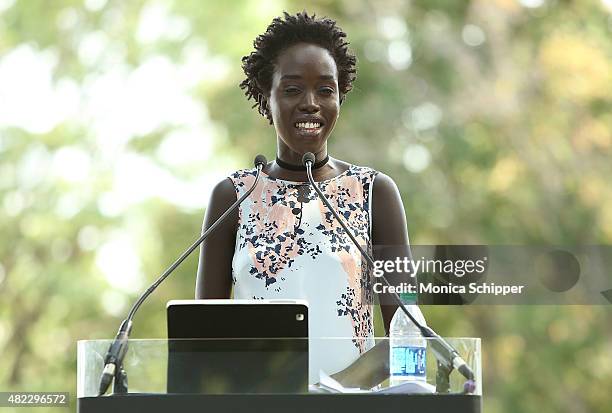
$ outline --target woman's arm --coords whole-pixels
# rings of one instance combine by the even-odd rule
[[[201,245],[200,250],[195,295],[196,299],[211,298],[230,298],[232,283],[232,261],[234,252],[238,219],[238,209],[235,209]],[[229,177],[217,184],[212,193],[210,201],[206,211],[203,228],[203,232],[237,200],[237,194]]]
[[[408,232],[404,208],[399,191],[394,181],[387,175],[379,173],[373,182],[372,199],[372,241],[374,246],[393,246],[393,248],[377,249],[374,255],[374,260],[395,260],[396,256],[403,256],[410,257]],[[386,333],[388,336],[391,320],[398,306],[392,303],[380,306]],[[393,284],[397,283],[402,274],[388,274],[389,281]],[[382,303],[390,303],[390,297],[380,297]]]

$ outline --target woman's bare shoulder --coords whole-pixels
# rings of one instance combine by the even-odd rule
[[[339,169],[339,170],[344,171],[348,170],[351,166],[352,164],[350,163],[339,159],[333,158],[334,165]]]
[[[213,189],[211,195],[209,203],[209,208],[217,209],[221,208],[226,209],[237,200],[237,196],[235,186],[233,181],[228,177],[227,177],[217,183]]]
[[[373,190],[375,195],[386,197],[399,197],[400,193],[398,188],[395,182],[392,178],[385,174],[381,172],[377,172],[374,182]]]
[[[373,188],[372,202],[373,216],[373,237],[375,245],[403,245],[408,243],[407,229],[405,213],[403,204],[399,190],[395,182],[387,175],[383,173],[378,173],[374,181]]]

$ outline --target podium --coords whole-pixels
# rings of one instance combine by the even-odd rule
[[[77,412],[86,413],[109,412],[115,413],[145,411],[149,413],[162,412],[288,412],[364,412],[395,411],[440,412],[482,412],[482,402],[480,338],[450,338],[446,339],[460,354],[473,371],[475,380],[469,387],[457,371],[442,371],[426,338],[425,367],[425,380],[394,387],[389,380],[389,338],[364,339],[374,346],[349,365],[339,371],[321,371],[309,377],[308,348],[356,344],[354,338],[257,339],[131,340],[123,365],[127,380],[123,384],[118,381],[107,395],[97,396],[106,351],[113,340],[78,341],[77,354]]]

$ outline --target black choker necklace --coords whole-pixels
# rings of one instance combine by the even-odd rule
[[[277,157],[276,158],[276,162],[281,168],[294,171],[305,171],[307,167],[300,165],[295,165],[287,163],[281,160]],[[313,164],[312,169],[313,170],[317,169],[323,166],[328,162],[329,158],[328,154],[324,159],[320,161]]]

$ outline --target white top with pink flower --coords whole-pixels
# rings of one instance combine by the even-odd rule
[[[367,267],[358,250],[312,188],[307,183],[286,181],[270,177],[262,173],[260,183],[240,207],[235,250],[232,264],[234,291],[233,296],[237,299],[301,299],[309,302],[309,334],[310,338],[325,337],[344,337],[350,339],[322,341],[310,340],[310,383],[318,382],[319,370],[332,374],[345,368],[374,345],[371,281],[367,275]],[[344,217],[357,240],[371,252],[371,206],[372,184],[377,172],[369,168],[351,165],[348,170],[336,177],[319,183],[320,188],[340,215]],[[256,173],[255,169],[238,171],[230,176],[239,198],[253,184]]]

